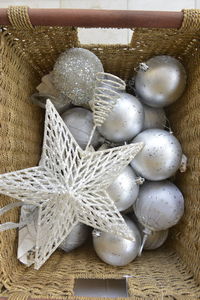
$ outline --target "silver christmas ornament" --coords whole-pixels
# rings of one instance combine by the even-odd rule
[[[164,110],[161,108],[153,108],[144,104],[143,106],[144,110],[144,125],[143,130],[148,129],[154,128],[158,128],[162,129],[165,127],[166,121],[166,116]]]
[[[120,93],[112,110],[105,121],[101,127],[98,127],[99,132],[108,140],[114,142],[121,142],[128,141],[136,135],[142,130],[144,122],[144,111],[142,105],[139,100],[135,97],[127,93]]]
[[[146,179],[150,180],[155,181],[166,179],[172,176],[179,169],[182,159],[182,149],[180,144],[178,140],[173,135],[168,132],[164,130],[158,129],[147,129],[139,134],[138,136],[133,139],[132,143],[140,142],[144,142],[144,147],[131,163],[131,165],[136,172]]]
[[[158,231],[167,229],[173,226],[178,223],[183,214],[184,210],[184,199],[182,194],[178,188],[174,184],[169,181],[165,180],[166,181],[154,182],[146,182],[142,185],[140,189],[138,198],[134,204],[134,211],[137,218],[140,223],[147,229],[151,231]]]
[[[59,248],[65,251],[65,252],[69,252],[75,249],[83,244],[88,239],[89,233],[89,227],[82,223],[78,222],[74,227],[65,240],[60,244]]]
[[[138,71],[135,78],[135,82],[136,92],[141,98],[142,102],[150,106],[155,107],[164,107],[169,105],[176,101],[182,94],[185,88],[186,84],[186,73],[184,68],[182,64],[176,59],[170,56],[164,55],[153,57],[146,62],[139,65]]]
[[[85,103],[91,100],[93,96],[93,92],[95,84],[95,80],[97,72],[103,72],[103,67],[101,62],[95,54],[90,51],[86,49],[80,48],[71,48],[65,52],[60,55],[55,64],[53,70],[53,81],[57,89],[63,94],[69,97],[72,103],[78,105]]]
[[[149,234],[145,242],[144,246],[144,250],[154,250],[162,246],[165,242],[168,236],[168,229],[164,230],[158,231],[152,231],[151,234]]]
[[[67,126],[71,132],[75,139],[82,149],[85,149],[90,137],[90,135],[94,126],[93,120],[93,116],[92,112],[84,108],[76,107],[78,108],[73,108],[64,112],[61,116],[64,122]],[[97,146],[98,143],[103,141],[104,140],[97,131],[96,131],[93,136],[91,143],[92,146]]]
[[[141,238],[140,233],[138,229],[134,223],[127,217],[124,217],[125,221],[129,228],[135,240],[134,241],[130,241],[126,239],[116,236],[116,235],[96,230],[93,231],[93,242],[94,248],[96,252],[100,259],[108,264],[115,266],[124,266],[128,264],[136,258],[139,252],[141,245]]]
[[[110,197],[114,202],[119,211],[123,211],[127,209],[135,202],[139,192],[139,186],[136,182],[137,178],[133,170],[130,166],[127,166],[122,172],[109,187],[107,191]]]

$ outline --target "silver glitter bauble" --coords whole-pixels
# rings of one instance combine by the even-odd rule
[[[63,94],[64,94],[70,98],[72,103],[78,105],[84,103],[86,103],[91,100],[93,96],[93,92],[95,84],[96,72],[103,72],[103,67],[101,62],[95,54],[90,51],[86,49],[80,48],[71,48],[65,52],[60,55],[55,64],[53,70],[53,81],[56,88]]]
[[[134,211],[137,218],[140,223],[146,228],[153,231],[158,231],[167,229],[173,226],[178,223],[184,212],[184,199],[182,194],[178,188],[174,184],[169,181],[165,180],[166,181],[154,182],[146,182],[142,185],[140,189],[138,198],[134,204]]]
[[[92,112],[84,108],[73,108],[69,110],[68,110],[61,115],[62,118],[65,123],[71,132],[78,144],[79,144],[84,150],[87,144],[92,130],[94,126],[93,120],[93,116]],[[93,146],[97,146],[98,143],[103,141],[103,138],[100,137],[100,134],[96,131],[94,134],[91,144]]]
[[[149,234],[145,242],[144,246],[144,250],[154,250],[162,246],[165,242],[168,236],[168,229],[164,230],[158,231],[152,231],[151,234]]]
[[[80,223],[77,223],[64,241],[60,244],[59,249],[61,249],[65,251],[65,252],[69,252],[76,248],[80,246],[88,239],[89,235],[89,227],[84,224],[79,222]]]
[[[185,88],[186,84],[186,73],[184,68],[182,64],[176,59],[170,56],[163,55],[153,57],[146,62],[140,65],[135,80],[136,93],[141,97],[142,102],[150,106],[155,107],[163,107],[167,106],[171,104],[179,98],[182,94]],[[145,64],[146,68],[143,68]]]
[[[158,129],[147,129],[139,134],[138,136],[133,139],[132,143],[141,142],[145,143],[143,149],[139,152],[135,158],[131,163],[131,165],[135,171],[143,177],[150,180],[154,181],[166,179],[172,176],[179,168],[181,163],[182,157],[182,149],[180,144],[178,140],[173,135],[168,132],[164,130]]]
[[[109,187],[107,191],[110,197],[114,202],[119,211],[123,211],[130,207],[136,200],[137,197],[139,192],[139,186],[136,182],[136,176],[133,170],[130,166],[127,166],[122,172]]]
[[[135,97],[127,93],[120,93],[118,98],[114,107],[101,127],[98,127],[99,132],[108,140],[114,142],[121,142],[128,141],[136,135],[142,130],[144,122],[144,112],[143,107],[139,100]]]
[[[143,130],[148,129],[154,128],[158,128],[162,129],[165,127],[166,121],[166,116],[164,110],[161,108],[153,108],[148,106],[144,104],[143,106],[144,110],[144,125]]]
[[[140,233],[138,229],[134,223],[127,217],[125,217],[125,220],[132,233],[135,238],[135,241],[131,241],[123,238],[118,237],[114,234],[103,232],[96,230],[93,231],[93,242],[94,248],[96,252],[100,259],[108,264],[115,266],[124,266],[128,264],[136,258],[139,252],[141,245],[141,238]]]

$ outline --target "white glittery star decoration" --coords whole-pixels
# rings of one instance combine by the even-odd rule
[[[39,269],[71,231],[78,221],[84,223],[92,227],[124,237],[128,239],[133,239],[133,238],[124,220],[111,199],[106,192],[107,188],[143,147],[141,143],[127,145],[115,148],[99,151],[85,151],[81,149],[58,113],[50,101],[48,99],[46,107],[45,129],[44,133],[43,152],[42,159],[39,166],[5,174],[0,175],[0,192],[28,204],[35,204],[39,209],[37,224],[37,231],[35,253],[35,268]]]

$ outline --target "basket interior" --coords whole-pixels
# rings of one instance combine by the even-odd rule
[[[136,29],[130,45],[86,45],[79,45],[76,28],[48,27],[37,27],[33,30],[16,30],[7,26],[1,37],[1,52],[2,75],[0,81],[1,98],[0,105],[1,173],[17,170],[36,165],[40,157],[43,133],[44,111],[30,103],[29,97],[34,91],[42,76],[50,71],[59,53],[70,47],[80,46],[91,50],[103,61],[105,72],[110,72],[126,80],[134,76],[134,69],[139,63],[154,55],[161,54],[168,54],[179,58],[185,66],[188,74],[188,81],[187,88],[182,98],[169,109],[168,114],[174,133],[182,143],[184,152],[189,158],[189,167],[186,173],[177,175],[176,181],[185,196],[185,214],[180,223],[172,230],[166,246],[156,251],[147,252],[126,267],[112,267],[105,264],[98,259],[90,245],[86,245],[68,254],[57,250],[39,271],[25,267],[19,263],[16,257],[17,241],[17,230],[12,230],[2,233],[0,237],[1,245],[1,271],[2,295],[16,296],[20,299],[25,299],[29,296],[36,297],[61,298],[69,296],[69,299],[80,299],[73,296],[74,282],[76,278],[121,278],[128,274],[128,288],[131,299],[189,299],[198,299],[200,295],[198,284],[200,280],[199,263],[199,239],[200,223],[198,219],[200,209],[199,200],[199,164],[200,126],[199,117],[200,113],[199,96],[200,49],[198,43],[198,33],[196,29],[187,30],[157,29]],[[4,216],[1,222],[18,221],[19,210],[15,209]],[[2,206],[15,200],[7,197],[1,196]]]

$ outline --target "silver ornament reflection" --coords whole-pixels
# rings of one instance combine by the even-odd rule
[[[135,237],[135,241],[126,240],[126,239],[118,237],[114,234],[103,232],[96,230],[93,231],[93,242],[94,248],[96,252],[100,259],[108,264],[115,266],[124,266],[128,264],[136,258],[139,252],[141,244],[141,238],[140,233],[138,229],[134,223],[127,217],[124,218],[134,237]]]
[[[166,181],[152,182],[146,182],[142,185],[140,189],[138,198],[134,204],[134,211],[137,218],[140,223],[146,228],[152,231],[158,231],[167,229],[173,226],[178,223],[184,212],[184,199],[182,194],[178,188],[174,184],[169,181],[165,180]]]
[[[149,234],[145,242],[144,246],[144,250],[154,250],[162,246],[165,242],[168,236],[168,229],[164,230],[158,231],[152,231],[151,234]]]
[[[166,116],[164,110],[161,108],[153,108],[148,106],[144,104],[143,106],[144,110],[144,125],[143,130],[148,129],[154,128],[158,128],[162,129],[165,127],[166,121]]]
[[[101,127],[98,127],[99,132],[108,140],[114,142],[121,142],[128,141],[136,135],[142,130],[144,122],[144,112],[143,107],[139,100],[135,97],[127,93],[120,93],[119,97],[116,101],[114,107]]]
[[[130,207],[136,200],[137,197],[139,192],[139,186],[136,182],[136,175],[133,170],[130,166],[127,166],[122,172],[109,187],[107,191],[110,197],[114,202],[119,211],[123,211]]]
[[[155,107],[164,107],[169,105],[176,101],[182,94],[185,88],[186,84],[186,73],[184,68],[182,64],[176,59],[170,56],[164,55],[152,57],[143,65],[147,66],[146,71],[143,66],[139,69],[136,75],[135,80],[136,93],[141,97],[142,102],[150,106]]]
[[[84,224],[79,222],[79,223],[76,224],[70,233],[64,241],[60,244],[59,249],[61,249],[65,251],[65,252],[69,252],[75,249],[83,244],[88,239],[90,230],[89,231],[89,227]]]
[[[90,51],[86,49],[80,48],[71,48],[65,52],[60,55],[56,62],[54,66],[53,73],[53,81],[56,88],[63,94],[69,97],[72,103],[77,105],[81,104],[86,103],[92,99],[93,95],[93,91],[95,83],[96,73],[99,72],[103,72],[103,67],[101,62],[95,54]]]
[[[139,152],[135,158],[131,163],[131,165],[135,171],[143,177],[150,180],[154,181],[166,179],[172,176],[179,168],[181,163],[182,157],[182,149],[180,144],[178,140],[173,135],[168,132],[164,130],[158,129],[147,129],[139,134],[136,138],[133,139],[132,143],[141,142],[145,143],[143,149]]]
[[[94,126],[93,120],[93,116],[92,112],[84,108],[73,108],[64,112],[61,116],[63,120],[71,132],[77,142],[80,146],[81,148],[85,149],[85,148],[87,144],[91,133]],[[97,146],[98,143],[103,141],[103,138],[101,138],[100,134],[96,131],[93,136],[93,138],[91,144],[93,146]]]

